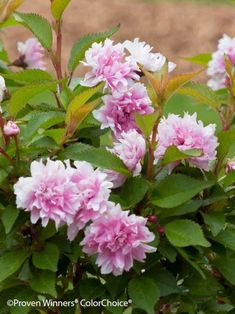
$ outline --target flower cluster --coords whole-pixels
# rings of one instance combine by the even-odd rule
[[[18,42],[17,46],[18,52],[19,50],[20,55],[19,59],[14,62],[15,65],[24,67],[28,69],[39,69],[44,70],[46,69],[44,60],[43,60],[45,52],[42,46],[39,41],[35,38],[30,38],[23,42]]]
[[[127,131],[131,129],[138,129],[134,117],[135,112],[141,115],[151,114],[154,110],[151,106],[151,102],[148,96],[146,87],[143,84],[139,83],[141,71],[138,64],[140,64],[148,70],[153,72],[160,71],[167,59],[161,54],[151,52],[152,48],[144,42],[140,42],[139,39],[135,39],[134,42],[128,41],[114,45],[112,41],[108,39],[103,43],[94,43],[90,49],[86,53],[84,65],[90,67],[91,71],[86,74],[84,80],[80,83],[84,86],[94,86],[101,82],[105,82],[105,88],[108,88],[110,94],[103,97],[104,106],[94,112],[94,117],[101,122],[101,128],[110,128],[116,137],[120,136],[122,131]],[[171,62],[169,66],[170,71],[175,67]]]
[[[34,161],[31,165],[31,177],[21,177],[15,185],[14,190],[16,197],[16,203],[18,208],[22,208],[31,213],[31,222],[36,223],[40,218],[43,226],[46,226],[50,220],[54,221],[57,228],[65,224],[68,226],[68,239],[73,240],[79,231],[84,228],[89,221],[93,221],[85,232],[85,237],[82,243],[84,246],[84,252],[90,255],[95,254],[99,254],[97,261],[102,273],[112,273],[119,276],[124,270],[129,270],[133,265],[133,260],[143,261],[146,253],[156,250],[146,244],[154,239],[153,234],[145,227],[147,221],[143,218],[134,215],[128,216],[128,213],[121,210],[120,206],[109,201],[110,191],[112,187],[112,183],[107,181],[106,174],[102,173],[99,169],[94,170],[92,166],[86,162],[74,162],[74,167],[71,166],[69,161],[64,162],[48,160],[45,165],[42,161]],[[114,256],[107,265],[108,254]],[[116,229],[112,228],[115,224]]]
[[[216,136],[214,135],[215,131],[215,125],[213,124],[204,127],[202,121],[197,121],[197,117],[196,113],[191,116],[185,112],[184,117],[180,117],[174,114],[170,114],[167,118],[162,118],[160,122],[158,127],[157,144],[157,148],[155,151],[155,162],[157,163],[164,155],[167,149],[171,146],[175,146],[181,151],[185,151],[193,149],[201,150],[201,155],[198,157],[191,157],[186,160],[199,168],[206,170],[210,170],[210,163],[216,159],[216,148],[218,144]],[[180,162],[175,162],[169,166],[169,170],[172,170]]]
[[[226,87],[227,81],[227,77],[225,67],[225,55],[227,56],[232,64],[235,65],[235,38],[232,38],[225,34],[224,34],[222,38],[219,40],[218,44],[217,51],[212,54],[212,60],[209,62],[208,67],[207,74],[212,77],[211,78],[208,82],[208,86],[212,88],[214,90],[218,90],[222,88]]]

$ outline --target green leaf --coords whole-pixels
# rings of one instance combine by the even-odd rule
[[[60,20],[62,16],[64,11],[70,2],[72,0],[53,0],[51,4],[51,11],[53,16],[56,20]]]
[[[59,155],[60,159],[64,160],[67,159],[85,161],[89,162],[95,166],[100,167],[104,169],[108,169],[112,170],[128,175],[130,174],[128,170],[120,159],[115,155],[105,149],[100,148],[96,148],[85,144],[79,143],[71,145],[63,150]]]
[[[204,181],[198,180],[188,176],[181,174],[174,174],[167,177],[161,181],[156,187],[153,193],[152,199],[152,203],[160,207],[167,208],[172,208],[180,205],[188,201],[200,192],[214,185],[214,181]]]
[[[39,94],[47,90],[56,91],[57,83],[55,82],[50,82],[52,83],[38,84],[25,86],[18,89],[12,96],[10,100],[10,114],[13,116],[17,115],[18,112],[24,108],[24,107],[30,99]]]
[[[180,247],[184,247],[194,245],[198,245],[206,247],[210,247],[210,243],[206,240],[200,227],[198,224],[190,220],[184,219],[178,219],[180,220],[176,220],[169,223],[165,226],[165,233],[169,241],[175,246]]]
[[[112,199],[116,202],[121,204],[122,208],[125,209],[129,208],[139,203],[144,197],[148,190],[148,183],[144,178],[138,177],[134,177],[136,178],[129,178],[126,182],[122,187],[120,192],[117,197],[116,193]]]
[[[0,257],[0,270],[1,268],[0,277],[0,282],[1,282],[17,271],[21,266],[24,262],[28,256],[28,252],[25,251],[21,249],[22,250],[13,251],[5,253],[1,256]]]
[[[33,117],[22,131],[23,138],[26,144],[28,145],[30,144],[29,140],[31,140],[36,134],[39,129],[46,129],[57,124],[64,122],[65,118],[65,114],[63,112],[49,111],[47,112],[40,112],[38,113]]]
[[[92,34],[85,36],[75,43],[71,51],[68,67],[70,71],[74,71],[80,62],[81,61],[83,60],[85,56],[85,52],[91,47],[94,42],[98,42],[96,43],[102,42],[107,38],[111,36],[119,30],[120,26],[116,26],[106,32],[94,34]]]
[[[128,287],[128,294],[132,301],[132,306],[135,308],[143,309],[144,310],[149,314],[153,314],[155,313],[154,308],[159,299],[160,295],[160,292],[158,287],[155,282],[151,279],[146,277],[141,276],[133,279],[129,282]]]
[[[216,258],[214,262],[219,271],[220,271],[227,281],[234,285],[235,285],[235,266],[234,268],[235,262],[235,258],[231,258],[223,256],[221,257]]]
[[[208,105],[217,110],[219,110],[221,106],[221,102],[217,94],[205,85],[200,83],[192,82],[190,82],[185,86],[181,88],[178,92],[178,94],[186,95],[191,97],[200,102],[201,103]]]
[[[57,294],[55,287],[55,275],[53,272],[46,270],[38,270],[34,272],[31,280],[29,284],[30,284],[30,286],[34,291],[45,294],[48,294],[56,298]]]
[[[158,213],[158,216],[165,218],[173,216],[177,216],[189,214],[196,212],[203,204],[203,201],[201,200],[194,200],[186,203],[177,207],[171,208],[166,208]]]
[[[202,213],[205,222],[209,227],[210,231],[212,232],[213,236],[217,236],[222,229],[223,231],[223,229],[225,225],[225,217],[223,213],[219,212],[214,212],[208,214]]]
[[[34,266],[40,269],[50,270],[56,272],[57,270],[57,266],[59,258],[59,254],[60,254],[58,247],[54,244],[52,243],[46,243],[45,248],[44,246],[43,250],[36,252],[33,253],[32,259]]]
[[[228,153],[230,148],[235,141],[235,129],[231,129],[231,130],[221,132],[218,136],[219,143],[219,147],[217,148],[218,158],[220,159],[224,159]]]
[[[235,251],[235,229],[229,228],[229,227],[225,230],[220,232],[214,239],[218,242],[222,244],[227,248],[231,249],[231,250]]]
[[[223,186],[226,188],[234,184],[235,182],[235,171],[232,171],[228,173],[225,177],[222,182]]]
[[[199,149],[193,149],[182,151],[181,151],[175,146],[172,146],[168,147],[165,153],[161,162],[161,166],[165,166],[173,162],[183,160],[188,159],[192,157],[198,157],[202,155],[202,151]]]
[[[51,27],[48,21],[43,17],[39,15],[32,13],[20,13],[18,12],[13,14],[16,21],[20,23],[29,29],[38,39],[44,48],[45,47],[46,49],[50,49],[52,45],[52,39],[53,39]]]
[[[6,180],[8,176],[7,170],[6,172],[4,169],[0,169],[0,185],[4,184],[4,183]]]
[[[165,99],[168,99],[173,95],[188,82],[192,79],[200,74],[204,69],[201,69],[201,70],[190,73],[188,73],[177,75],[170,79],[165,92]]]
[[[158,114],[156,111],[155,113],[146,115],[141,115],[136,113],[135,116],[135,120],[137,125],[142,132],[145,136],[147,139],[151,135],[153,127],[157,119],[158,115]]]
[[[202,65],[207,65],[211,59],[212,57],[210,53],[202,53],[204,54],[199,54],[195,56],[192,57],[182,58],[186,61],[188,61],[195,64]]]
[[[6,207],[2,214],[1,219],[3,224],[5,228],[6,234],[10,232],[19,214],[19,209],[18,209],[14,206],[10,205]]]
[[[51,75],[47,72],[39,69],[26,69],[26,70],[14,73],[10,73],[5,75],[4,76],[5,79],[9,79],[19,83],[23,83],[25,84],[29,83],[33,83],[37,82],[38,83],[42,82],[53,81],[53,79]]]
[[[81,297],[86,299],[87,300],[96,299],[102,296],[105,292],[104,284],[103,286],[100,282],[100,281],[94,278],[89,278],[87,279],[81,280],[79,283],[79,290]]]

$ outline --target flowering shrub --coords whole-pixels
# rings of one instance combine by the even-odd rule
[[[51,11],[54,21],[52,26],[44,17],[34,14],[15,12],[21,1],[12,0],[0,5],[4,15],[0,27],[5,32],[9,26],[27,27],[32,33],[32,38],[17,44],[19,55],[16,60],[10,60],[2,44],[0,54],[0,126],[1,130],[0,155],[0,313],[102,313],[106,314],[203,313],[235,313],[235,219],[235,119],[235,40],[226,35],[219,41],[218,49],[215,53],[195,56],[186,60],[203,65],[200,69],[190,73],[177,74],[176,64],[137,38],[118,43],[109,39],[120,27],[115,27],[105,32],[86,36],[74,43],[66,70],[61,63],[62,41],[62,15],[70,0],[51,0]],[[206,69],[209,76],[208,84],[191,81]],[[55,76],[47,71],[46,54],[55,69]],[[86,71],[84,77],[76,77],[76,70],[79,65]],[[70,307],[58,306],[58,302],[70,302]],[[16,300],[15,307],[10,307],[9,299]],[[95,306],[85,307],[82,299]],[[18,307],[20,301],[27,302],[25,307]],[[111,302],[94,303],[105,299]],[[50,299],[53,303],[39,303]],[[112,306],[114,300],[119,306]]]

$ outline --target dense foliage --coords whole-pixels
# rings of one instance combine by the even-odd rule
[[[152,52],[151,47],[138,39],[116,44],[108,38],[118,31],[119,25],[103,33],[91,34],[80,39],[73,46],[67,68],[63,69],[61,64],[62,42],[62,15],[71,0],[51,0],[51,11],[54,21],[52,25],[43,17],[36,14],[21,13],[15,11],[23,1],[12,0],[0,2],[0,12],[3,17],[0,26],[5,33],[10,26],[27,27],[35,37],[18,43],[19,59],[10,61],[4,46],[0,44],[0,98],[1,102],[0,127],[0,313],[87,313],[124,314],[185,313],[194,314],[235,313],[235,119],[235,40],[226,35],[220,40],[216,53],[199,55],[185,60],[195,63],[196,72],[179,74],[180,70],[161,54]],[[206,70],[210,78],[208,84],[190,81]],[[45,54],[49,56],[55,71],[55,76],[46,71]],[[82,78],[75,75],[78,65],[87,72]],[[98,304],[93,302],[103,300],[116,301],[120,304]],[[48,300],[72,303],[62,305],[41,302]],[[93,305],[85,307],[81,300],[90,301]],[[6,300],[14,300],[18,302],[13,306]],[[19,301],[30,302],[23,306]],[[36,305],[32,301],[40,301]]]

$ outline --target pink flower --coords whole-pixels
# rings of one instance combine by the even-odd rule
[[[120,95],[107,95],[102,98],[104,102],[104,106],[99,109],[94,111],[93,114],[96,119],[101,122],[101,129],[109,128],[113,131],[116,136],[120,135],[122,131],[127,131],[131,129],[138,129],[138,128],[135,122],[134,114],[137,113],[141,115],[150,114],[155,110],[151,106],[151,102],[146,89],[144,85],[140,83],[136,83],[129,87],[129,89],[124,93]]]
[[[125,271],[129,271],[133,265],[134,261],[144,262],[147,253],[156,252],[155,248],[147,244],[148,243],[154,241],[154,234],[150,232],[146,226],[147,219],[134,215],[129,215],[129,211],[122,211],[119,204],[109,210],[107,214],[94,221],[85,231],[85,237],[81,243],[84,246],[83,251],[89,255],[97,255],[96,263],[101,269],[101,274],[107,274],[112,273],[116,276],[120,275]]]
[[[166,57],[159,53],[154,53],[150,51],[154,48],[144,42],[140,42],[138,37],[133,40],[135,41],[131,41],[127,40],[123,43],[124,48],[126,48],[130,54],[130,56],[126,58],[126,59],[136,63],[138,63],[144,67],[147,71],[156,72],[160,71],[164,65],[166,61]],[[170,62],[168,64],[169,73],[170,72],[174,70],[176,66],[174,63]]]
[[[14,186],[14,190],[16,197],[16,203],[18,208],[22,208],[31,213],[31,222],[36,223],[40,217],[41,218],[43,227],[47,225],[49,220],[54,220],[57,228],[65,223],[70,224],[73,222],[73,218],[80,204],[80,200],[77,196],[77,189],[75,184],[71,181],[64,165],[61,161],[53,161],[48,159],[45,166],[42,161],[33,161],[31,165],[31,177],[21,177]]]
[[[131,172],[133,172],[133,176],[138,176],[140,173],[142,168],[141,163],[146,151],[146,145],[144,137],[141,135],[135,130],[130,130],[127,132],[122,132],[121,135],[115,143],[114,141],[114,146],[113,148],[109,150],[120,158]]]
[[[4,135],[9,136],[15,136],[20,133],[20,129],[14,121],[8,121],[7,124],[4,125],[3,129]]]
[[[128,84],[132,79],[137,80],[139,79],[139,75],[135,72],[139,70],[137,65],[129,61],[124,61],[124,49],[121,44],[113,45],[113,41],[106,39],[104,43],[94,43],[90,49],[86,52],[84,65],[91,68],[91,71],[86,74],[84,79],[80,84],[84,86],[91,87],[96,86],[98,83],[105,82],[105,88],[109,87],[113,91],[121,92],[127,88]]]
[[[235,158],[231,158],[233,159],[230,159],[227,161],[225,171],[226,169],[226,173],[228,173],[235,170]]]
[[[213,90],[217,90],[226,87],[227,83],[226,77],[227,77],[225,68],[224,55],[227,55],[233,65],[235,65],[235,37],[233,38],[229,37],[228,35],[224,34],[222,38],[220,39],[218,44],[217,51],[212,54],[212,60],[209,62],[208,67],[207,74],[212,77],[211,78],[208,82],[208,86],[212,88]]]
[[[115,172],[117,171],[107,170],[102,171],[106,174],[107,178],[108,181],[112,182],[113,186],[111,187],[114,188],[114,189],[119,187],[123,185],[125,182],[127,178],[127,176],[121,173]]]
[[[180,117],[174,114],[170,114],[166,120],[166,118],[162,118],[159,124],[158,129],[157,144],[157,148],[155,152],[155,162],[157,163],[164,155],[167,148],[171,146],[175,146],[181,151],[192,149],[197,149],[201,150],[202,154],[200,157],[190,157],[187,161],[200,168],[209,171],[211,162],[216,159],[216,148],[218,145],[217,139],[215,135],[215,125],[211,124],[205,127],[201,121],[197,121],[197,116],[195,112],[191,117],[189,114],[185,113],[183,118]],[[171,169],[179,163],[177,162],[170,166]]]
[[[68,227],[68,237],[71,241],[76,237],[77,233],[91,220],[98,218],[102,214],[107,211],[108,205],[108,201],[112,187],[112,183],[108,181],[106,175],[97,169],[95,171],[89,163],[76,161],[74,164],[76,168],[72,168],[68,166],[70,182],[76,186],[77,192],[78,197],[80,205],[73,218],[72,222]]]
[[[39,69],[44,70],[46,69],[45,64],[43,60],[45,52],[42,46],[39,41],[35,38],[31,38],[23,42],[19,42],[18,41],[17,48],[19,52],[23,58],[23,61],[28,69]]]

